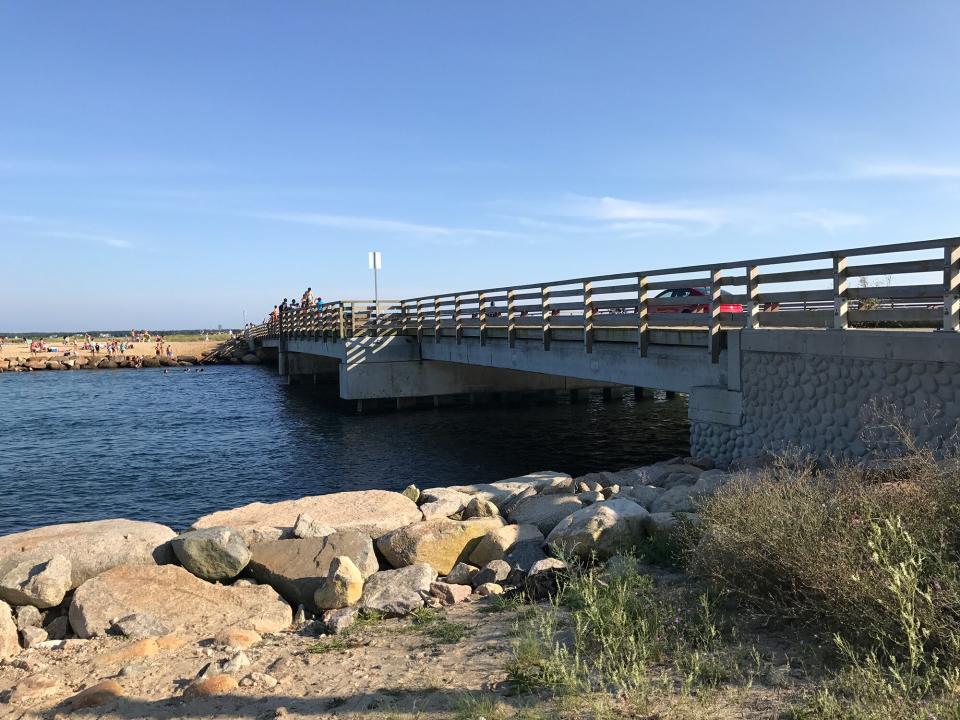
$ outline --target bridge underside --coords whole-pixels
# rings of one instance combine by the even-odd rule
[[[646,357],[641,357],[635,343],[598,339],[588,354],[581,342],[557,339],[546,352],[540,342],[520,337],[512,344],[505,338],[489,338],[482,346],[477,338],[465,338],[459,344],[453,339],[419,341],[414,337],[396,335],[384,338],[361,337],[342,340],[302,339],[284,340],[279,362],[281,374],[289,376],[338,374],[340,396],[345,399],[409,398],[493,392],[515,392],[549,390],[572,390],[596,387],[629,386],[687,393],[695,386],[717,386],[726,384],[728,350],[721,352],[721,363],[710,363],[701,344],[652,345]],[[690,338],[689,334],[677,334],[677,338]]]
[[[718,363],[685,333],[686,342],[654,344],[643,358],[634,343],[598,338],[589,354],[581,343],[556,339],[548,350],[532,339],[516,338],[512,347],[506,338],[489,338],[482,346],[478,339],[440,339],[397,336],[382,338],[361,337],[343,341],[285,340],[278,355],[281,373],[294,375],[325,374],[339,382],[341,396],[348,399],[397,398],[398,402],[418,397],[495,392],[529,391],[628,386],[689,393],[692,452],[706,454],[721,463],[796,446],[821,457],[853,459],[880,454],[898,445],[897,433],[906,429],[918,443],[941,450],[960,441],[960,335],[944,332],[764,329],[726,332]],[[266,340],[265,348],[278,342]]]

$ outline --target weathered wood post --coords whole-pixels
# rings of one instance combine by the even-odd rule
[[[463,333],[462,304],[461,294],[455,295],[454,306],[455,334],[457,344],[460,345],[462,343]]]
[[[422,343],[423,341],[425,318],[425,314],[423,306],[423,300],[417,300],[417,339],[418,343]]]
[[[943,330],[953,332],[960,332],[960,244],[952,244],[944,247],[944,258],[945,262],[944,273],[944,305]]]
[[[487,318],[486,295],[483,291],[478,294],[478,301],[479,329],[480,345],[485,347],[487,339]]]
[[[711,363],[719,363],[721,339],[722,270],[714,268],[710,272],[710,299],[708,325],[708,347]]]
[[[551,327],[550,291],[550,286],[544,285],[540,287],[541,297],[542,331],[543,348],[546,352],[550,350],[552,332]]]
[[[344,340],[346,331],[345,326],[344,308],[342,302],[337,303],[338,325],[338,330],[340,339]]]
[[[835,311],[834,318],[834,329],[847,329],[849,325],[848,318],[848,287],[847,258],[842,256],[833,256],[833,284]]]
[[[442,314],[439,296],[434,296],[434,339],[435,343],[439,343],[440,341],[442,330]]]
[[[593,283],[590,281],[583,281],[583,302],[584,348],[587,353],[592,353],[594,338],[594,320],[593,297]]]
[[[515,297],[516,291],[508,288],[507,295],[508,344],[511,348],[515,347],[516,335],[516,322]]]
[[[756,329],[760,327],[759,314],[761,308],[759,286],[759,266],[751,265],[746,267],[746,284],[747,308],[746,329]]]
[[[648,293],[648,278],[644,275],[639,275],[637,279],[637,290],[638,294],[637,309],[638,350],[641,357],[647,357],[649,348],[649,316]]]

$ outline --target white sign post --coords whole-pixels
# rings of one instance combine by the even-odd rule
[[[379,313],[378,282],[378,272],[381,268],[381,253],[378,251],[370,251],[368,254],[368,261],[369,269],[374,271],[375,303],[374,336],[378,336],[379,324]]]

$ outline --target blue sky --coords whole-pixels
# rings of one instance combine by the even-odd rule
[[[399,297],[602,273],[960,234],[960,2],[484,2],[183,2],[23,2],[0,3],[0,331],[89,328],[230,326],[261,317],[277,299],[310,285],[326,299],[372,294],[366,250],[383,251],[382,297]]]

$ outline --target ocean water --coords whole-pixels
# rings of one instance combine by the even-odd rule
[[[421,487],[491,481],[551,468],[575,474],[635,466],[686,453],[689,448],[685,398],[603,401],[599,395],[578,403],[530,401],[355,414],[353,406],[337,400],[335,389],[318,390],[311,385],[286,385],[267,367],[213,366],[201,373],[153,370],[0,373],[0,535],[48,524],[118,517],[157,521],[181,530],[202,514],[255,501],[272,501],[335,491],[378,488],[400,490],[412,482]]]

